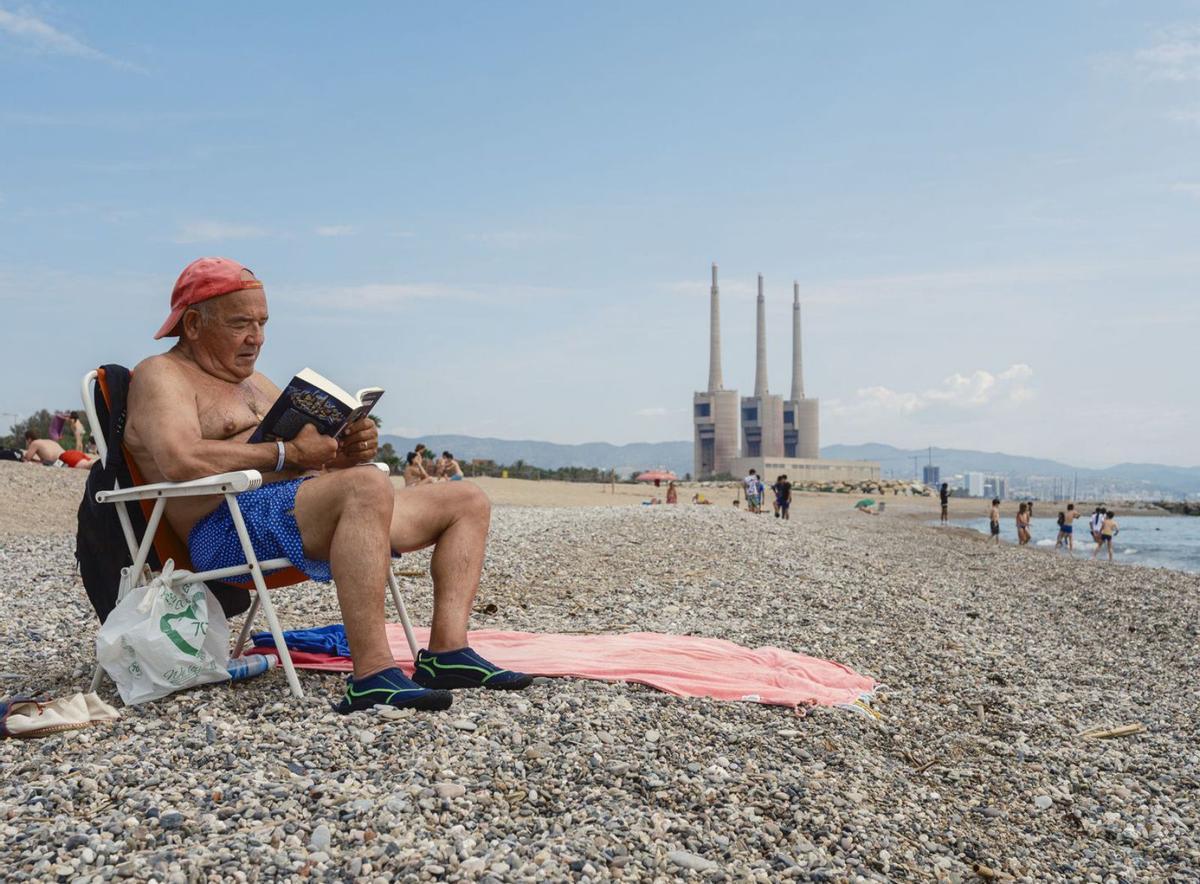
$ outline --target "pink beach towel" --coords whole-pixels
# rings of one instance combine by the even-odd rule
[[[483,656],[506,668],[544,676],[572,677],[643,684],[675,695],[788,706],[828,706],[851,705],[870,696],[877,684],[841,664],[771,647],[749,649],[721,639],[639,632],[616,635],[544,634],[474,629],[470,634],[470,645]],[[351,658],[293,651],[292,660],[298,668],[343,672],[352,671]],[[387,624],[388,636],[395,662],[411,675],[414,663],[400,624]],[[428,643],[428,629],[414,629],[419,646]],[[274,649],[263,647],[251,652],[275,654]]]

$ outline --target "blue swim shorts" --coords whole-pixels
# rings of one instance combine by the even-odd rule
[[[236,498],[258,561],[282,557],[288,558],[294,566],[312,580],[330,583],[332,576],[329,562],[309,559],[304,554],[301,536],[294,514],[294,503],[297,490],[305,478],[266,484],[257,489],[239,494]],[[220,506],[194,526],[187,538],[194,571],[204,571],[245,565],[245,556],[227,502],[222,502]],[[225,581],[232,583],[248,583],[251,578],[247,575]]]

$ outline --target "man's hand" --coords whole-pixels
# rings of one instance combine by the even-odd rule
[[[320,434],[312,424],[305,424],[297,436],[287,443],[287,461],[290,465],[307,470],[321,470],[331,463],[338,455],[338,444],[335,439]]]
[[[378,453],[378,430],[374,422],[367,417],[347,426],[338,443],[336,460],[329,465],[334,469],[372,462]]]

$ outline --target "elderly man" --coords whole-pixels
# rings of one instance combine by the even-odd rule
[[[178,337],[178,343],[165,353],[147,358],[135,368],[129,392],[125,445],[147,481],[182,481],[239,469],[261,470],[264,486],[238,496],[259,559],[285,555],[311,579],[335,582],[355,669],[337,711],[345,713],[381,704],[422,709],[447,709],[452,688],[524,689],[531,677],[490,664],[467,646],[467,623],[480,578],[490,518],[490,503],[479,488],[467,483],[424,485],[397,491],[382,470],[356,467],[372,462],[377,452],[377,430],[369,419],[350,426],[337,441],[307,426],[290,442],[246,443],[281,391],[254,368],[265,339],[268,310],[262,283],[244,266],[224,258],[200,258],[183,270],[172,293],[170,314],[155,338]],[[391,555],[433,545],[434,608],[429,645],[418,654],[413,682],[394,664],[385,632],[385,587]],[[196,569],[222,568],[244,561],[227,504],[205,496],[170,499],[165,514],[178,535],[186,538]]]

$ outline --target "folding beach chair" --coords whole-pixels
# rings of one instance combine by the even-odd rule
[[[222,495],[228,506],[246,558],[245,565],[194,573],[188,583],[223,581],[249,575],[253,585],[226,584],[233,590],[251,593],[253,599],[231,656],[241,656],[260,606],[264,613],[293,696],[304,697],[268,590],[297,584],[309,579],[286,558],[257,561],[237,500],[237,494],[261,487],[262,476],[258,470],[242,470],[184,482],[144,483],[133,460],[124,451],[133,486],[99,491],[95,496],[97,502],[114,504],[131,560],[129,589],[149,582],[148,564],[152,546],[160,563],[173,558],[177,568],[192,570],[186,544],[162,517],[168,497]],[[102,460],[108,463],[108,441],[98,415],[97,403],[102,401],[107,412],[110,400],[104,368],[86,373],[81,382],[81,394],[88,421]],[[388,566],[388,586],[415,660],[418,648],[395,575]],[[137,537],[127,504],[138,502],[147,523],[141,539]],[[104,672],[97,664],[91,690],[98,690]],[[386,470],[383,463],[371,465]]]

